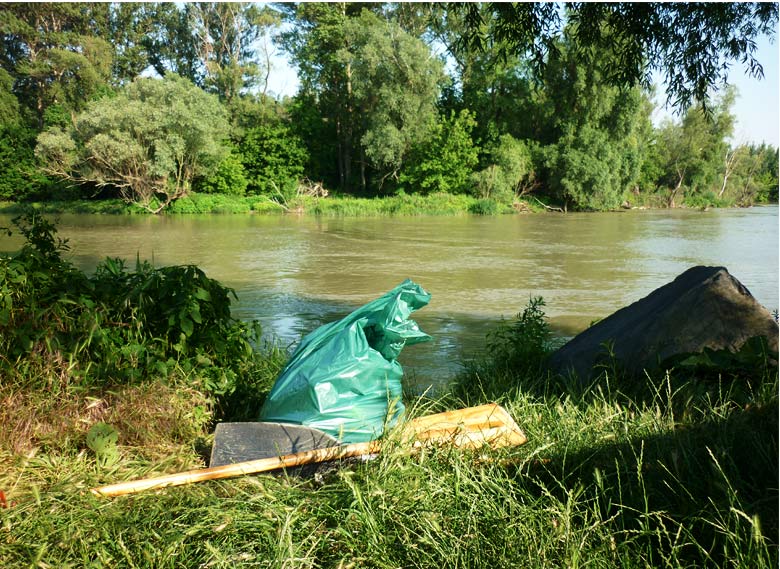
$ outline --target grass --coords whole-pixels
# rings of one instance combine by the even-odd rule
[[[0,564],[10,567],[749,567],[777,566],[777,413],[777,372],[746,379],[699,380],[665,375],[639,384],[606,374],[588,389],[526,369],[520,377],[487,361],[475,364],[463,378],[457,398],[412,404],[414,414],[498,399],[527,433],[530,442],[519,448],[487,452],[431,450],[412,457],[393,447],[374,461],[349,464],[308,480],[289,474],[250,476],[113,499],[96,498],[87,489],[96,485],[203,465],[197,449],[207,435],[205,422],[165,412],[165,398],[176,392],[180,411],[198,401],[180,384],[170,390],[110,394],[98,418],[89,414],[91,395],[74,393],[62,414],[66,424],[84,425],[99,418],[119,425],[121,460],[102,467],[78,435],[15,452],[6,446],[0,457],[0,487],[12,505],[0,512]],[[17,411],[31,417],[34,407],[7,398],[13,389],[3,382],[4,423]],[[132,426],[143,434],[128,438]],[[134,416],[130,409],[153,409]],[[146,447],[157,440],[155,453]]]
[[[173,203],[166,211],[168,215],[191,214],[265,214],[276,215],[288,213],[324,216],[405,216],[432,215],[460,215],[473,214],[488,215],[541,210],[535,203],[518,202],[514,204],[506,204],[465,195],[438,193],[429,195],[405,194],[373,198],[361,198],[349,196],[330,196],[326,198],[297,197],[281,203],[264,196],[236,196],[213,194],[192,194]],[[82,200],[40,202],[32,204],[0,203],[0,213],[14,214],[30,207],[43,213],[145,214],[143,209],[125,203],[118,199]]]

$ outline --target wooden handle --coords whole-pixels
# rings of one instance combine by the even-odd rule
[[[347,445],[309,450],[278,457],[274,457],[225,465],[211,468],[204,468],[152,478],[125,482],[91,489],[94,494],[104,496],[117,496],[140,492],[146,490],[182,485],[209,480],[214,480],[296,466],[376,453],[380,450],[379,440],[362,443],[355,443]]]
[[[402,438],[409,438],[410,450],[433,444],[451,444],[459,448],[477,448],[488,444],[492,448],[523,445],[527,439],[511,417],[503,408],[494,403],[481,406],[435,414],[412,420],[403,427]],[[381,442],[376,440],[368,442],[316,449],[287,455],[200,469],[153,478],[125,482],[91,489],[94,494],[104,496],[118,496],[142,491],[262,472],[283,468],[381,452]]]

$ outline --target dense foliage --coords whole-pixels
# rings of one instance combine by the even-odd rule
[[[139,259],[134,270],[129,270],[121,259],[108,258],[98,264],[93,275],[84,274],[63,257],[68,244],[58,238],[54,226],[39,214],[30,211],[14,218],[15,227],[27,240],[18,255],[0,258],[0,375],[11,375],[26,370],[30,378],[37,378],[52,392],[132,384],[166,379],[177,373],[190,374],[193,383],[224,404],[237,396],[239,405],[246,405],[255,381],[269,379],[256,377],[258,362],[255,349],[259,342],[259,326],[234,320],[230,313],[232,290],[209,278],[196,266],[155,267]]]
[[[777,199],[777,148],[732,141],[735,120],[730,111],[737,93],[721,87],[730,63],[739,62],[755,77],[763,74],[755,55],[757,38],[775,35],[777,4],[582,4],[294,3],[260,7],[252,3],[176,3],[6,4],[0,12],[0,163],[3,167],[0,198],[14,200],[121,195],[156,213],[191,192],[248,195],[289,202],[305,178],[338,193],[365,196],[443,192],[473,195],[498,212],[530,197],[563,209],[604,210],[638,205],[665,206],[749,205]],[[297,67],[301,86],[293,98],[278,98],[267,90],[273,49],[285,51]],[[663,71],[679,118],[653,127],[652,70]],[[67,190],[59,181],[81,184],[81,191]]]

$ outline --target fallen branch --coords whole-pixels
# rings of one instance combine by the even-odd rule
[[[563,213],[565,213],[565,212],[562,208],[549,206],[540,201],[539,199],[534,196],[530,196],[537,202],[546,209],[548,210],[555,211]]]

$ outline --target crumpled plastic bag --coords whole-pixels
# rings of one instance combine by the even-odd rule
[[[431,340],[409,317],[411,313],[428,304],[431,295],[408,278],[391,291],[356,310],[341,320],[324,325],[304,337],[277,379],[260,412],[260,420],[304,425],[324,431],[344,443],[363,442],[379,438],[386,426],[394,424],[404,412],[402,400],[402,368],[396,359],[404,346]]]

